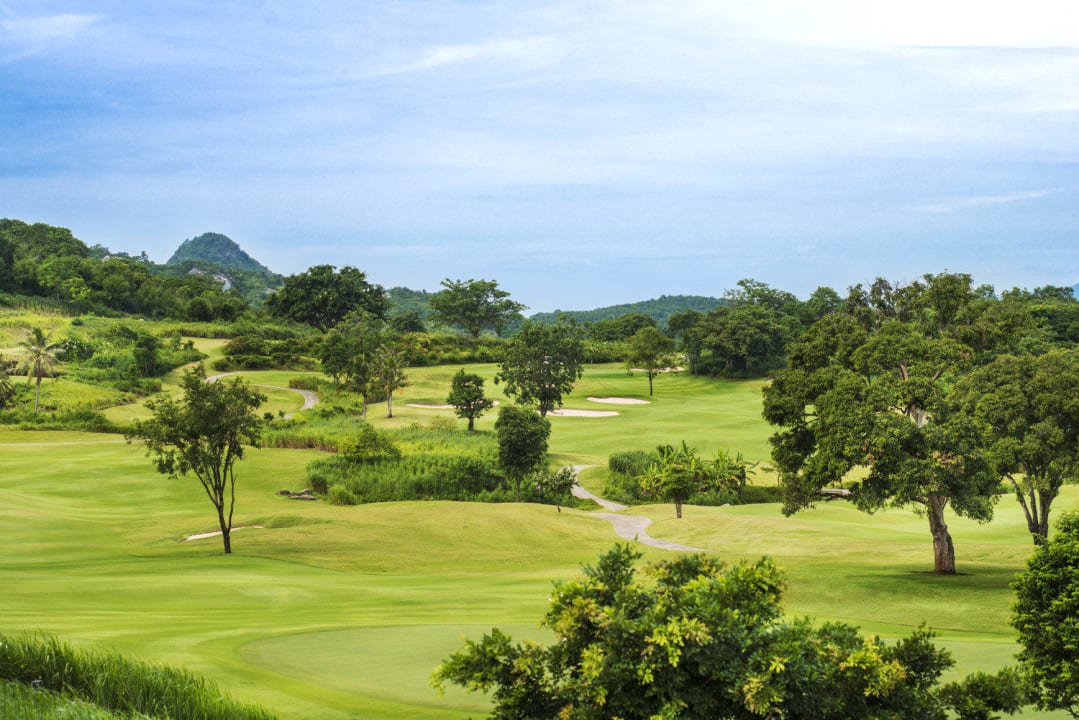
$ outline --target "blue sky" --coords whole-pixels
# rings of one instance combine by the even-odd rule
[[[998,289],[1079,283],[1079,28],[1071,2],[792,0],[649,2],[291,2],[180,2],[0,0],[0,216],[67,226],[85,242],[165,260],[181,241],[207,231],[224,232],[273,269],[288,275],[315,264],[354,265],[379,284],[436,290],[442,278],[493,278],[533,311],[585,308],[678,293],[719,295],[747,276],[805,296],[820,284],[844,289],[879,276],[901,282],[944,270],[967,272]]]

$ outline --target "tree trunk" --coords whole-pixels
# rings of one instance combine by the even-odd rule
[[[41,377],[39,374],[36,378],[35,399],[35,414],[39,413],[40,389],[41,381]]]
[[[650,398],[653,394],[653,381],[654,375],[652,371],[648,371],[649,388],[649,392]]]
[[[387,418],[393,418],[392,407],[392,391],[387,394]]]
[[[933,537],[934,559],[934,573],[951,575],[956,574],[954,545],[944,518],[944,509],[948,501],[935,493],[928,496],[927,511],[931,533]]]
[[[231,530],[230,523],[226,522],[222,507],[218,508],[219,523],[221,530],[224,549],[224,553],[227,555],[231,554],[231,541],[230,534]]]
[[[471,415],[469,415],[468,420],[468,431],[470,432],[474,431],[474,417]]]
[[[676,518],[681,519],[682,517],[682,503],[681,499],[675,498],[674,502],[676,511]]]

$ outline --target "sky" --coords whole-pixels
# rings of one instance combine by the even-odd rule
[[[468,1],[200,0],[0,0],[0,216],[64,226],[85,242],[165,261],[183,240],[207,232],[225,233],[272,270],[288,275],[318,264],[352,265],[383,286],[437,290],[442,279],[492,278],[532,312],[591,308],[673,294],[721,295],[747,277],[805,297],[822,284],[839,290],[880,277],[906,283],[927,273],[964,272],[998,289],[1079,283],[1079,29],[1072,0],[874,0]]]

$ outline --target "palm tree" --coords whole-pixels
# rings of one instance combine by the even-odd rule
[[[4,407],[9,399],[14,393],[14,388],[10,376],[5,368],[0,367],[0,408]]]
[[[35,413],[39,412],[40,402],[40,387],[42,378],[47,374],[54,378],[59,345],[55,343],[50,343],[50,334],[46,334],[38,327],[34,327],[29,338],[19,343],[26,350],[19,367],[25,371],[29,382],[31,378],[36,378],[35,399]]]
[[[387,417],[392,418],[392,398],[394,390],[409,385],[405,371],[407,366],[404,355],[401,351],[383,343],[376,352],[375,361],[375,383],[387,394]]]

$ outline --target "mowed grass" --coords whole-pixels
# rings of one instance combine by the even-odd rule
[[[195,480],[170,480],[156,473],[140,448],[112,435],[0,431],[0,567],[2,631],[44,630],[76,645],[117,650],[148,661],[179,665],[212,677],[238,699],[256,702],[289,718],[474,718],[487,707],[484,698],[454,690],[441,697],[426,684],[439,660],[492,625],[509,628],[516,637],[545,638],[538,626],[553,581],[572,577],[616,541],[609,523],[584,512],[540,506],[430,502],[341,507],[283,499],[277,489],[304,487],[304,467],[317,451],[253,449],[240,465],[236,526],[253,526],[233,533],[234,556],[224,557],[219,537],[184,542],[186,535],[215,530],[213,511]],[[961,575],[949,578],[932,576],[930,539],[925,519],[901,509],[867,516],[838,501],[785,519],[776,505],[686,509],[684,520],[676,520],[670,505],[645,506],[628,511],[653,518],[653,536],[707,548],[729,562],[770,554],[786,570],[788,613],[848,622],[893,639],[927,622],[961,663],[960,671],[992,670],[1009,661],[1016,648],[1007,622],[1012,598],[1009,584],[1032,550],[1013,499],[1002,498],[995,521],[985,526],[950,517]],[[768,427],[759,419],[759,383],[718,383],[680,375],[659,377],[651,405],[607,406],[587,402],[586,395],[647,398],[647,381],[613,365],[590,367],[566,406],[620,411],[618,418],[553,418],[552,448],[559,461],[604,464],[608,452],[686,441],[708,455],[719,447],[766,455]],[[453,412],[406,407],[408,402],[443,402],[456,367],[411,369],[413,384],[395,399],[392,421],[374,405],[369,416],[378,427],[404,426]],[[288,379],[250,372],[249,381],[275,385]],[[1068,487],[1059,509],[1079,506],[1079,493]],[[647,560],[668,556],[662,551],[644,548]],[[479,425],[489,430],[497,413],[493,410]],[[490,378],[494,366],[473,366]],[[488,395],[503,398],[488,381]]]

